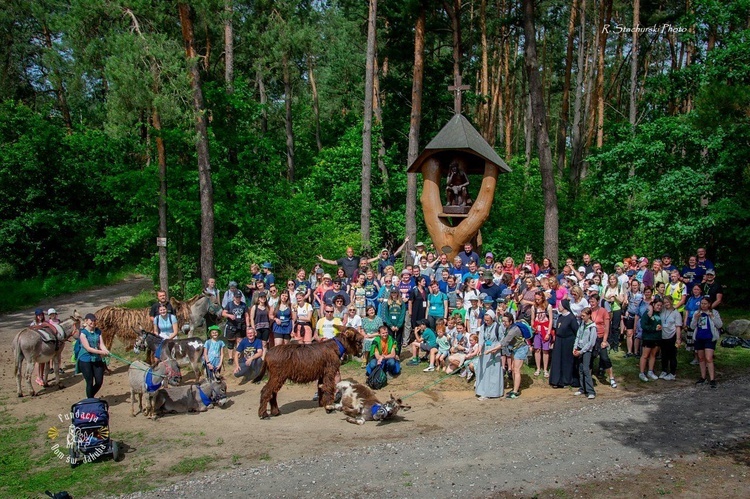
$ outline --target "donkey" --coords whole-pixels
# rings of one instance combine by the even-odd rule
[[[217,323],[217,316],[221,311],[221,306],[214,295],[204,294],[191,304],[190,311],[189,323],[182,327],[189,337],[193,337],[194,330],[205,326],[207,331],[208,327]]]
[[[153,416],[153,400],[156,391],[163,387],[165,382],[170,385],[177,386],[181,381],[181,375],[179,367],[175,360],[171,359],[159,362],[154,369],[147,364],[141,361],[136,361],[131,364],[128,373],[128,377],[131,390],[131,416],[136,417],[135,406],[135,397],[137,393],[139,399],[138,403],[140,412],[149,417]],[[143,395],[145,392],[147,399],[147,406],[145,411],[143,408]]]
[[[381,421],[392,418],[401,410],[408,410],[412,407],[404,404],[400,398],[396,399],[391,393],[390,399],[384,403],[381,403],[370,388],[363,384],[356,383],[346,380],[338,383],[336,387],[342,393],[341,402],[334,405],[332,409],[343,411],[347,416],[345,421],[355,424],[362,425],[367,421]]]
[[[267,408],[270,401],[272,417],[281,415],[277,401],[277,394],[287,379],[297,383],[318,382],[318,394],[319,406],[326,407],[333,403],[335,392],[335,378],[339,371],[341,357],[345,354],[360,356],[363,343],[363,335],[353,328],[348,328],[333,340],[317,342],[309,345],[301,344],[286,344],[277,346],[267,351],[261,372],[255,380],[261,380],[267,368],[269,375],[268,381],[261,391],[260,404],[258,414],[261,419],[269,418]]]
[[[142,350],[149,352],[153,352],[157,360],[164,360],[173,359],[183,365],[189,363],[196,377],[196,382],[200,380],[202,369],[204,342],[198,338],[193,338],[166,340],[145,330],[141,330],[134,347],[134,352],[138,353]]]
[[[157,391],[154,398],[153,415],[152,419],[157,419],[157,415],[169,412],[183,413],[194,412],[204,412],[216,405],[223,406],[228,401],[226,393],[227,387],[223,377],[217,376],[213,381],[206,380],[201,384],[186,385]]]
[[[18,397],[23,397],[21,378],[23,374],[32,396],[36,396],[31,380],[35,363],[43,364],[51,360],[53,361],[53,371],[56,375],[55,385],[59,388],[63,388],[59,376],[60,359],[59,354],[62,350],[66,341],[79,330],[81,317],[75,310],[74,315],[68,319],[57,325],[45,323],[38,327],[27,327],[22,329],[14,338],[12,342],[12,348],[14,352],[14,372],[16,377]],[[44,384],[47,385],[47,372],[44,376]],[[22,365],[24,360],[26,363],[24,375]]]

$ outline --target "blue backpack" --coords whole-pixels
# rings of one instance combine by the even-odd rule
[[[521,320],[514,323],[515,326],[519,328],[522,333],[524,339],[529,343],[533,338],[534,332],[530,325],[526,321]]]

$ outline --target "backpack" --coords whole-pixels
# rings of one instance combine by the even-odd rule
[[[534,331],[529,324],[522,320],[514,323],[515,326],[518,327],[522,334],[524,339],[528,342],[532,340],[534,335]]]
[[[742,338],[735,336],[726,336],[721,340],[720,345],[725,348],[734,348],[740,346],[744,346],[744,342]]]
[[[366,381],[367,385],[374,390],[377,390],[381,389],[387,385],[387,377],[385,372],[380,364],[377,364],[372,370]]]

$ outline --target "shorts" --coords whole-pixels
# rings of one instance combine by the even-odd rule
[[[287,340],[287,341],[291,340],[291,333],[274,333],[274,339],[276,339]]]
[[[270,332],[271,332],[269,328],[261,328],[256,330],[256,334],[258,338],[262,341],[266,342],[269,340],[270,336]]]
[[[711,339],[694,339],[694,348],[696,351],[709,349],[714,350],[716,349],[716,344],[717,342]]]
[[[428,343],[424,342],[420,343],[420,350],[422,351],[429,352],[431,351],[433,347],[431,347]]]
[[[642,347],[651,349],[659,346],[659,340],[642,340]]]
[[[240,324],[238,327],[232,326],[234,325],[227,324],[225,331],[225,335],[226,339],[233,342],[235,340],[239,338],[243,338],[246,327],[244,324]]]
[[[626,329],[630,330],[634,329],[635,323],[635,318],[634,316],[626,315],[623,319],[624,324]]]
[[[447,357],[450,353],[450,350],[439,350],[438,353],[439,356],[443,356]]]
[[[513,350],[513,359],[516,360],[525,360],[528,356],[530,348],[527,344],[525,344]]]
[[[538,333],[534,335],[533,342],[533,348],[537,350],[549,351],[551,342],[549,341],[543,341],[542,335]]]

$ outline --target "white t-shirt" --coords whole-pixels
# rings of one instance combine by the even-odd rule
[[[468,321],[469,331],[471,333],[478,333],[481,328],[481,324],[482,322],[479,317],[479,312],[482,310],[480,306],[475,309],[470,307],[467,311],[466,316]]]
[[[362,320],[360,316],[355,314],[354,316],[349,315],[347,314],[346,318],[347,316],[346,326],[351,328],[358,329],[362,326]]]
[[[309,303],[304,303],[302,306],[296,305],[295,310],[297,314],[297,322],[305,322],[310,323],[312,318],[313,308]]]

